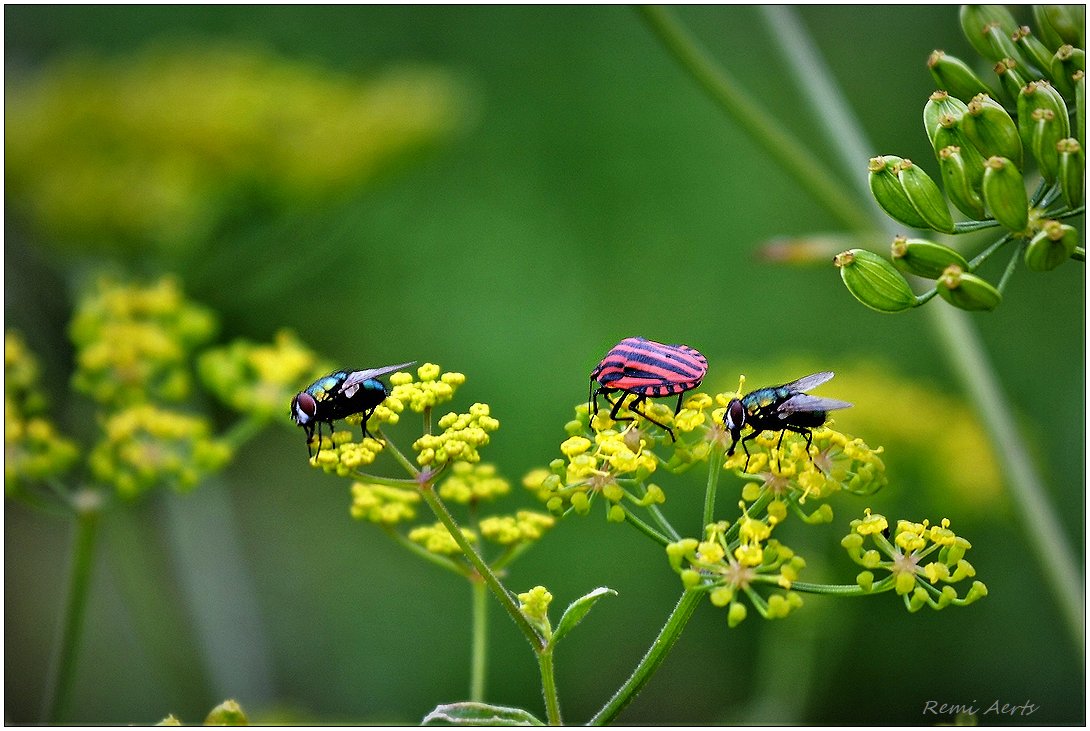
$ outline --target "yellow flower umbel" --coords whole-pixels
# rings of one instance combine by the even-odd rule
[[[191,382],[188,359],[194,349],[211,338],[217,326],[211,311],[186,300],[176,279],[165,277],[147,286],[121,284],[105,279],[99,281],[95,289],[78,303],[70,328],[70,336],[76,348],[76,369],[72,385],[101,405],[114,408],[151,401],[179,402],[188,396]]]
[[[112,485],[122,497],[132,498],[159,484],[165,484],[182,491],[193,488],[202,477],[222,467],[230,457],[230,448],[210,436],[210,427],[206,419],[165,410],[147,404],[130,407],[114,414],[104,422],[105,440],[95,447],[90,456],[90,467],[95,478],[104,484]]]
[[[357,481],[351,487],[352,496],[351,515],[355,518],[386,526],[415,519],[417,506],[421,500],[420,494],[415,490],[368,483]]]
[[[421,466],[438,468],[450,462],[459,461],[474,463],[480,460],[478,449],[489,442],[489,433],[499,428],[499,421],[490,416],[490,408],[487,404],[474,403],[468,413],[449,413],[438,420],[438,427],[444,431],[436,435],[425,434],[414,442],[412,446],[417,453],[417,461]]]
[[[884,516],[871,513],[868,508],[863,519],[851,521],[851,532],[841,542],[854,561],[865,569],[857,577],[857,584],[867,592],[893,591],[902,596],[907,609],[913,613],[926,605],[937,610],[950,605],[965,606],[988,594],[983,582],[974,581],[964,596],[959,598],[957,590],[951,585],[975,576],[975,568],[963,557],[971,545],[967,540],[954,534],[949,528],[949,521],[944,519],[937,525],[900,520],[891,535],[888,522]],[[888,571],[890,575],[876,581],[875,571]],[[865,550],[868,539],[875,547]]]
[[[803,604],[801,597],[790,589],[806,562],[790,549],[769,536],[777,521],[771,517],[759,521],[744,515],[733,527],[724,521],[707,525],[705,540],[687,538],[668,544],[666,550],[670,565],[679,573],[686,588],[699,588],[707,593],[714,606],[728,606],[728,624],[732,628],[745,619],[748,610],[741,600],[744,595],[765,619],[782,618]],[[761,585],[784,590],[771,592],[766,598],[756,590]]]
[[[461,549],[448,529],[441,522],[415,527],[408,533],[408,540],[421,545],[429,552],[449,556],[461,554]],[[465,528],[461,529],[463,536],[471,543],[477,542],[477,536],[474,531]]]
[[[277,333],[271,344],[257,344],[238,339],[229,345],[203,352],[198,361],[198,373],[204,385],[224,403],[236,411],[253,415],[265,420],[284,417],[285,408],[297,391],[300,383],[333,370],[320,362],[317,355],[305,345],[291,331],[283,330]]]
[[[26,482],[41,482],[63,474],[75,463],[78,453],[75,444],[59,435],[51,422],[40,415],[45,406],[45,399],[39,387],[39,369],[37,361],[27,348],[21,336],[8,330],[5,334],[5,401],[4,420],[5,442],[5,493],[13,496]]]

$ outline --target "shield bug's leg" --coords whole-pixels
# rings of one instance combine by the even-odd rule
[[[611,404],[610,419],[614,421],[634,421],[633,417],[619,417],[618,412],[628,394],[623,390],[615,401],[610,401],[608,395],[604,395],[607,402]],[[631,412],[634,406],[642,397],[638,396],[629,406]]]
[[[671,428],[660,422],[652,418],[643,411],[636,408],[638,404],[646,400],[646,396],[641,393],[629,406],[629,410],[639,415],[651,423],[655,424],[669,433],[672,441],[676,441],[676,438]]]
[[[678,398],[674,413],[675,417],[680,411],[682,405],[682,401],[684,392],[678,394]]]

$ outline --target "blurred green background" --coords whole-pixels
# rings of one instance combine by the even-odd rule
[[[868,506],[891,517],[951,519],[990,595],[972,607],[909,615],[895,598],[806,597],[806,607],[783,622],[752,619],[728,631],[725,611],[701,605],[669,660],[620,720],[629,723],[770,723],[929,724],[952,719],[923,716],[924,703],[1039,705],[1030,718],[984,717],[982,723],[1085,724],[1085,669],[1026,543],[1024,531],[923,311],[882,317],[851,300],[832,266],[790,267],[763,262],[754,252],[772,238],[835,231],[835,222],[704,97],[628,7],[5,7],[8,117],[5,316],[41,358],[56,420],[73,435],[90,424],[86,405],[68,390],[72,353],[65,331],[78,281],[104,264],[136,274],[178,273],[188,294],[221,314],[221,338],[267,339],[286,326],[336,362],[359,368],[418,358],[469,375],[455,406],[486,400],[502,425],[483,455],[512,480],[554,458],[573,405],[586,395],[588,372],[611,345],[629,334],[694,345],[709,358],[708,390],[779,383],[824,368],[839,374],[822,392],[858,404],[837,418],[838,427],[887,448],[890,485],[871,499],[839,500],[831,527],[785,526],[785,541],[808,559],[808,580],[850,583],[857,570],[838,545],[849,520]],[[224,697],[237,698],[256,720],[416,723],[431,707],[467,696],[469,592],[462,582],[406,554],[372,526],[350,520],[347,482],[306,468],[301,434],[287,421],[248,444],[226,472],[187,495],[155,494],[104,525],[72,707],[74,721],[145,724],[171,713],[194,723]],[[412,87],[374,127],[328,124],[315,153],[260,177],[278,142],[250,152],[257,168],[230,168],[237,146],[220,151],[234,179],[205,179],[159,160],[177,180],[151,203],[102,213],[54,209],[45,223],[34,179],[55,170],[70,208],[104,206],[106,180],[76,181],[64,167],[97,143],[76,127],[14,151],[13,118],[11,98],[67,67],[75,98],[92,97],[96,77],[148,96],[140,65],[154,64],[156,49],[214,57],[234,50],[284,66],[290,96],[251,100],[250,106],[291,104],[301,120],[331,117],[339,83]],[[1085,269],[1071,263],[1047,275],[1018,272],[998,312],[973,316],[1070,539],[1081,555],[1084,537]],[[615,588],[557,654],[564,718],[580,723],[601,707],[642,655],[681,592],[659,548],[625,526],[607,525],[597,513],[565,520],[510,570],[509,585],[520,590],[544,583],[563,605],[599,585]],[[933,47],[971,59],[954,7],[800,7],[801,16],[879,152],[932,161],[919,113],[933,85],[923,63]],[[69,526],[9,503],[5,510],[5,718],[14,723],[36,722],[64,593]],[[825,158],[827,150],[755,7],[679,7],[679,16],[743,85]],[[494,605],[488,700],[542,713],[536,663],[508,618]],[[167,119],[224,81],[214,61],[132,105]],[[701,479],[669,477],[667,512],[685,525],[698,521]],[[366,141],[381,149],[363,175],[321,175],[321,170]],[[211,123],[191,149],[214,150],[231,132]],[[162,202],[158,218],[130,231],[131,216]],[[732,517],[736,479],[720,487],[724,517]],[[530,505],[532,497],[516,486],[505,505]],[[146,127],[118,134],[124,141],[155,137]],[[401,128],[420,130],[384,148]],[[196,209],[173,202],[203,194]]]

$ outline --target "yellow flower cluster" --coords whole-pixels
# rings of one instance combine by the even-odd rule
[[[349,476],[358,470],[372,464],[384,447],[384,443],[371,437],[365,437],[359,442],[353,441],[354,437],[352,431],[340,430],[328,435],[323,435],[317,452],[311,459],[311,465],[318,467],[329,473],[334,473],[341,476]]]
[[[553,595],[544,587],[539,585],[526,592],[517,595],[520,610],[531,622],[540,627],[547,627],[549,623],[548,616],[548,609],[553,599]]]
[[[53,240],[73,246],[120,250],[181,249],[205,243],[222,219],[248,202],[275,210],[280,203],[325,200],[330,193],[367,183],[391,165],[407,160],[406,152],[435,142],[454,130],[462,118],[463,97],[453,78],[437,70],[402,68],[364,80],[250,47],[182,44],[154,47],[129,55],[59,59],[33,76],[12,74],[6,90],[6,166],[8,190],[16,209],[24,213]]]
[[[421,545],[430,552],[442,555],[453,555],[461,553],[461,549],[447,528],[440,521],[430,525],[424,525],[413,528],[408,535],[409,540]],[[471,542],[477,542],[477,534],[473,531],[462,527],[461,532],[466,539]]]
[[[389,380],[392,387],[388,401],[395,400],[408,406],[412,411],[419,413],[451,400],[457,388],[465,383],[466,375],[456,372],[442,373],[440,366],[432,363],[425,363],[417,369],[418,380],[414,380],[411,374],[402,372],[391,375]]]
[[[555,524],[555,518],[549,515],[533,511],[520,510],[513,516],[493,516],[482,519],[478,526],[484,538],[492,542],[507,546],[520,543],[539,540],[545,532]]]
[[[748,610],[741,600],[743,594],[765,619],[782,618],[802,605],[801,596],[789,589],[806,563],[790,549],[769,536],[777,521],[773,518],[763,521],[744,516],[733,526],[720,522],[708,525],[704,540],[688,538],[666,545],[668,560],[687,588],[699,587],[707,592],[714,606],[728,606],[728,626],[734,627],[746,618]],[[760,585],[776,587],[784,591],[772,591],[767,599],[755,589]]]
[[[222,467],[230,457],[230,448],[209,436],[210,429],[207,420],[142,404],[125,409],[110,416],[104,422],[105,439],[95,447],[90,456],[89,463],[93,476],[105,484],[113,485],[122,497],[134,497],[162,482],[182,491],[193,488],[203,476]]]
[[[491,464],[472,464],[468,462],[459,461],[453,463],[450,475],[439,484],[438,491],[441,498],[462,504],[492,500],[508,493],[511,489],[508,481],[497,475],[496,467]]]
[[[40,415],[45,406],[45,399],[39,387],[39,365],[18,333],[7,331],[5,335],[5,392],[4,415],[5,449],[5,494],[14,494],[24,483],[45,480],[64,473],[73,465],[78,455],[76,445],[59,435],[51,422]]]
[[[155,400],[177,402],[189,395],[190,377],[187,361],[194,348],[210,339],[216,328],[215,318],[210,311],[186,300],[177,281],[168,276],[146,286],[120,284],[106,279],[99,280],[95,289],[79,302],[70,329],[70,336],[76,347],[76,371],[73,377],[73,386],[100,404],[111,407],[119,407]]]
[[[283,330],[276,334],[272,344],[258,344],[238,339],[227,346],[206,351],[198,358],[198,373],[204,385],[219,399],[234,410],[268,419],[284,416],[285,406],[297,392],[300,384],[308,378],[333,370],[319,362],[318,356],[306,346],[291,331]]]
[[[474,403],[468,413],[448,413],[438,421],[438,427],[444,430],[437,435],[426,434],[413,442],[413,448],[417,453],[417,462],[422,466],[438,466],[453,461],[475,463],[480,460],[478,449],[489,442],[489,433],[499,428],[499,421],[490,416],[490,409],[487,404]]]
[[[416,516],[416,506],[421,500],[421,496],[416,490],[400,488],[356,481],[351,487],[352,501],[350,512],[354,518],[384,525],[391,525],[404,521],[413,520]]]
[[[851,531],[841,542],[853,560],[865,569],[857,577],[857,584],[867,592],[891,589],[904,598],[906,608],[914,612],[926,605],[937,610],[949,605],[964,606],[988,594],[983,582],[974,581],[964,596],[959,598],[956,589],[950,585],[975,576],[975,568],[963,557],[972,544],[949,529],[950,522],[944,518],[939,525],[932,525],[926,520],[919,523],[900,519],[891,536],[887,519],[883,516],[871,513],[868,508],[863,519],[852,520]],[[889,577],[876,582],[874,570],[888,570]],[[870,540],[876,548],[864,549],[866,540]],[[924,561],[934,555],[935,560]],[[941,589],[935,586],[941,582]]]

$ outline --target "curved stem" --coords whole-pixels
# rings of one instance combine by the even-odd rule
[[[421,485],[420,493],[440,521],[447,529],[464,554],[522,632],[536,652],[540,652],[546,643],[539,633],[527,620],[510,594],[498,579],[483,559],[466,538],[445,505],[435,492],[431,484]]]
[[[656,530],[634,514],[630,509],[622,505],[625,515],[625,522],[629,523],[656,542],[663,546],[667,545],[672,541],[664,535]]]
[[[420,474],[420,470],[398,449],[395,443],[388,438],[380,428],[378,432],[384,443],[384,450],[389,452],[402,467],[412,476],[416,477]]]
[[[692,615],[704,592],[699,587],[685,591],[650,648],[627,681],[622,685],[605,705],[588,721],[588,725],[599,726],[610,723],[636,696],[662,663]]]
[[[73,538],[68,591],[57,650],[51,665],[52,670],[44,698],[45,718],[48,723],[57,723],[65,720],[68,708],[83,627],[101,507],[101,499],[97,492],[86,490],[73,496],[72,503],[75,513],[75,533]]]
[[[487,630],[488,590],[486,585],[481,581],[472,581],[471,585],[472,591],[472,630],[470,700],[483,702],[485,695],[485,688],[487,673],[487,655],[488,637]]]

